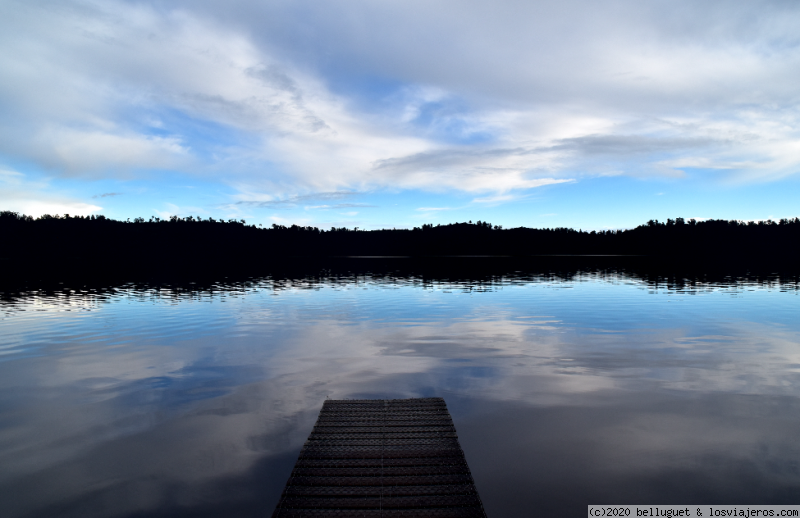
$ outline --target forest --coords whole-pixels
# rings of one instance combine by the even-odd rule
[[[800,218],[759,221],[668,219],[664,222],[652,220],[631,229],[588,231],[565,228],[506,228],[481,221],[437,225],[427,224],[410,229],[387,229],[373,230],[273,225],[269,227],[249,225],[243,220],[220,220],[196,217],[144,218],[122,221],[101,216],[43,216],[36,218],[4,210],[0,215],[0,262],[8,274],[8,268],[81,268],[89,270],[139,268],[204,268],[258,265],[277,260],[358,256],[406,256],[420,258],[439,258],[451,256],[501,256],[524,257],[569,256],[635,256],[684,261],[723,261],[746,260],[794,262],[800,249]]]

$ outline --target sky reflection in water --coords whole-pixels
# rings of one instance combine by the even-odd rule
[[[588,503],[797,503],[800,498],[800,306],[796,284],[753,285],[743,282],[676,290],[661,288],[624,274],[598,275],[591,272],[563,278],[495,279],[487,283],[424,282],[418,278],[360,277],[315,280],[262,280],[213,288],[126,286],[84,292],[80,289],[4,294],[0,327],[0,488],[5,516],[264,516],[270,514],[324,398],[443,396],[448,403],[487,512],[493,518],[555,513],[558,509],[582,516]]]

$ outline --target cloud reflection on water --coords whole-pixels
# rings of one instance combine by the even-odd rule
[[[72,295],[65,304],[22,297],[0,322],[0,335],[22,348],[37,348],[36,355],[8,355],[0,365],[0,487],[11,516],[200,516],[234,512],[246,516],[270,512],[324,398],[442,396],[447,399],[489,516],[520,516],[537,504],[547,513],[563,505],[582,512],[588,503],[776,502],[793,500],[800,494],[799,403],[800,325],[795,322],[797,295],[762,289],[732,297],[728,291],[652,293],[626,277],[569,283],[502,284],[483,292],[391,283],[321,283],[308,290],[290,286],[278,291],[260,288],[173,296],[153,292],[120,292],[99,302]]]

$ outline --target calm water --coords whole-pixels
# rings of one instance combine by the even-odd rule
[[[662,284],[623,272],[603,273],[589,270],[561,276],[534,273],[441,280],[412,275],[337,275],[178,285],[135,284],[86,288],[79,284],[4,293],[0,307],[0,502],[3,517],[269,516],[325,398],[393,398],[437,396],[445,397],[489,517],[583,515],[588,503],[800,503],[800,299],[796,280],[729,278],[723,281]]]

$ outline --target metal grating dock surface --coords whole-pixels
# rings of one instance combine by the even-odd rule
[[[485,514],[444,400],[440,397],[390,400],[326,400],[313,430],[302,449],[272,518],[387,517],[485,518]]]

